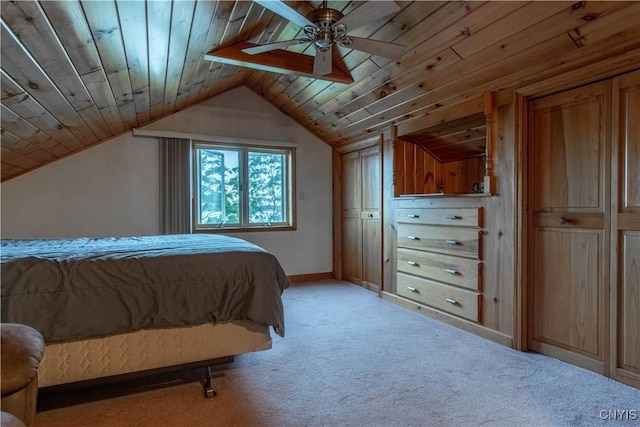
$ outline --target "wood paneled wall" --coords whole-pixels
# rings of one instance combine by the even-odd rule
[[[393,143],[394,173],[394,196],[413,194],[450,193],[473,193],[474,184],[482,183],[485,170],[486,157],[482,157],[443,163],[439,162],[425,150],[415,143],[396,138]]]

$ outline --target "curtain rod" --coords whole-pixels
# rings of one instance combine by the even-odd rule
[[[217,136],[198,134],[194,134],[175,131],[154,130],[150,130],[134,128],[131,133],[135,137],[171,138],[187,139],[199,141],[253,145],[289,147],[297,147],[299,143],[274,140],[262,140],[224,136]]]

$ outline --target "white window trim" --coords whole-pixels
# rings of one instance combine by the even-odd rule
[[[288,173],[289,177],[287,181],[290,183],[288,190],[290,194],[288,198],[289,212],[290,217],[288,223],[271,226],[263,225],[216,226],[206,227],[199,226],[197,219],[197,214],[198,210],[197,206],[196,185],[195,180],[199,178],[197,169],[195,166],[195,159],[192,163],[194,164],[192,172],[192,224],[193,232],[197,233],[202,232],[214,232],[271,231],[276,231],[295,230],[297,226],[296,185],[296,148],[299,144],[293,143],[268,141],[264,140],[255,140],[224,137],[217,139],[209,136],[206,140],[200,139],[191,139],[191,145],[192,157],[196,158],[198,146],[207,144],[218,145],[222,148],[233,148],[233,144],[244,146],[258,150],[262,148],[267,150],[272,149],[279,150],[291,150],[291,157],[288,168]],[[244,168],[241,164],[241,174]],[[243,222],[247,219],[243,217]]]

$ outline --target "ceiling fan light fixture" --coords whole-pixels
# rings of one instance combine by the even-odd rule
[[[345,36],[344,36],[338,40],[337,41],[338,44],[343,47],[348,48],[350,47],[353,42],[349,37]]]
[[[304,33],[306,34],[308,38],[314,38],[319,34],[320,30],[317,26],[313,25],[306,25],[303,29]]]
[[[339,39],[346,36],[347,30],[346,26],[343,24],[338,23],[333,26],[333,32],[335,39]]]
[[[325,51],[331,48],[335,42],[333,36],[332,32],[328,29],[323,28],[320,32],[315,39],[315,43],[316,47],[320,49],[321,51]]]

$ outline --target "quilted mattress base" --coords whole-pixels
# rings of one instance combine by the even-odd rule
[[[236,321],[223,323],[143,330],[104,337],[47,343],[38,373],[38,387],[45,387],[166,367],[209,360],[251,352],[267,350],[272,347],[272,341],[268,326],[249,321]]]

